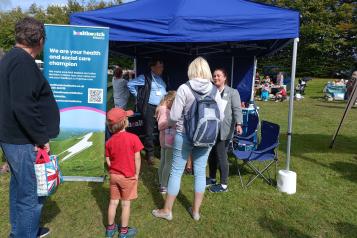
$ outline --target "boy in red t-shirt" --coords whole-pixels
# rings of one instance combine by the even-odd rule
[[[130,201],[137,198],[137,188],[141,162],[140,151],[144,148],[138,136],[137,136],[124,130],[128,125],[128,121],[127,117],[133,115],[133,111],[125,111],[119,108],[112,108],[107,114],[107,122],[109,130],[113,135],[106,143],[106,161],[109,169],[110,177],[110,202],[108,210],[108,225],[106,229],[106,237],[113,237],[118,227],[114,222],[116,214],[116,210],[120,199],[122,208],[121,221],[121,225],[119,238],[135,237],[137,229],[128,226],[130,214]]]

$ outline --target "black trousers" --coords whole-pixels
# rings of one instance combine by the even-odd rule
[[[147,107],[147,109],[144,115],[143,116],[143,121],[145,133],[144,140],[144,148],[146,152],[146,158],[148,158],[154,156],[154,138],[153,131],[154,133],[154,128],[156,124],[157,123],[155,117],[154,119],[156,107],[155,105],[148,104]]]
[[[216,172],[218,167],[220,171],[220,180],[221,184],[227,184],[228,180],[229,170],[228,157],[227,153],[229,144],[229,140],[220,140],[219,138],[220,134],[217,139],[216,144],[213,146],[209,156],[208,162],[209,166],[209,177],[213,179],[217,178],[216,177]]]

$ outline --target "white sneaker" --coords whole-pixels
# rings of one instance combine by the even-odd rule
[[[45,227],[40,227],[37,234],[37,238],[41,238],[45,237],[50,234],[50,229]]]

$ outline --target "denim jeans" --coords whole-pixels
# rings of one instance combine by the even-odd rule
[[[36,238],[39,227],[40,217],[44,199],[37,196],[37,186],[34,168],[34,164],[36,156],[36,152],[34,150],[34,145],[30,144],[18,145],[12,144],[0,143],[5,155],[6,159],[9,164],[11,172],[9,200],[10,198],[10,213],[11,233],[9,237],[20,238]]]
[[[193,165],[194,171],[194,188],[195,192],[203,193],[205,191],[206,181],[206,168],[207,162],[211,147],[195,147],[190,143],[185,134],[181,133],[176,133],[175,139],[173,147],[173,159],[171,171],[168,184],[168,194],[176,196],[178,193],[180,188],[181,178],[184,171],[187,160],[190,153],[192,154]]]

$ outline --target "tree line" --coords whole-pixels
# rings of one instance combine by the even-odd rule
[[[357,67],[357,1],[353,0],[256,0],[256,2],[264,3],[299,11],[301,16],[300,21],[300,40],[298,49],[297,72],[300,76],[310,76],[333,77],[337,73],[346,73],[350,70]],[[292,47],[288,47],[279,52],[274,57],[267,57],[259,61],[266,65],[279,65],[285,68],[290,68],[291,63]]]
[[[13,47],[15,43],[14,30],[16,22],[26,16],[30,16],[35,18],[47,24],[69,24],[69,18],[72,13],[99,9],[116,5],[121,4],[122,0],[101,1],[91,0],[86,3],[75,0],[68,0],[67,4],[63,5],[50,5],[45,8],[40,6],[35,3],[30,6],[29,9],[24,10],[19,7],[15,8],[10,11],[0,12],[0,58],[1,56],[1,49],[6,52]],[[132,68],[132,61],[125,57],[119,57],[114,55],[110,55],[109,60],[110,64],[115,65],[120,65],[125,68]],[[38,57],[41,58],[41,55]]]
[[[347,70],[357,67],[357,1],[353,0],[255,0],[258,2],[296,10],[301,13],[300,38],[297,65],[297,71],[299,76],[314,76],[329,77],[340,71]],[[111,6],[121,4],[122,0],[113,0],[109,2],[92,0],[87,3],[79,2],[76,0],[68,0],[67,5],[49,5],[46,9],[33,3],[26,11],[18,7],[6,12],[0,12],[0,47],[5,51],[9,50],[14,44],[14,26],[17,21],[25,16],[32,16],[48,24],[69,24],[69,15],[75,12],[93,10]],[[275,65],[286,69],[290,68],[292,47],[287,47],[273,56],[266,57],[259,60],[259,67],[270,65]],[[121,63],[128,67],[131,62],[126,59]]]

